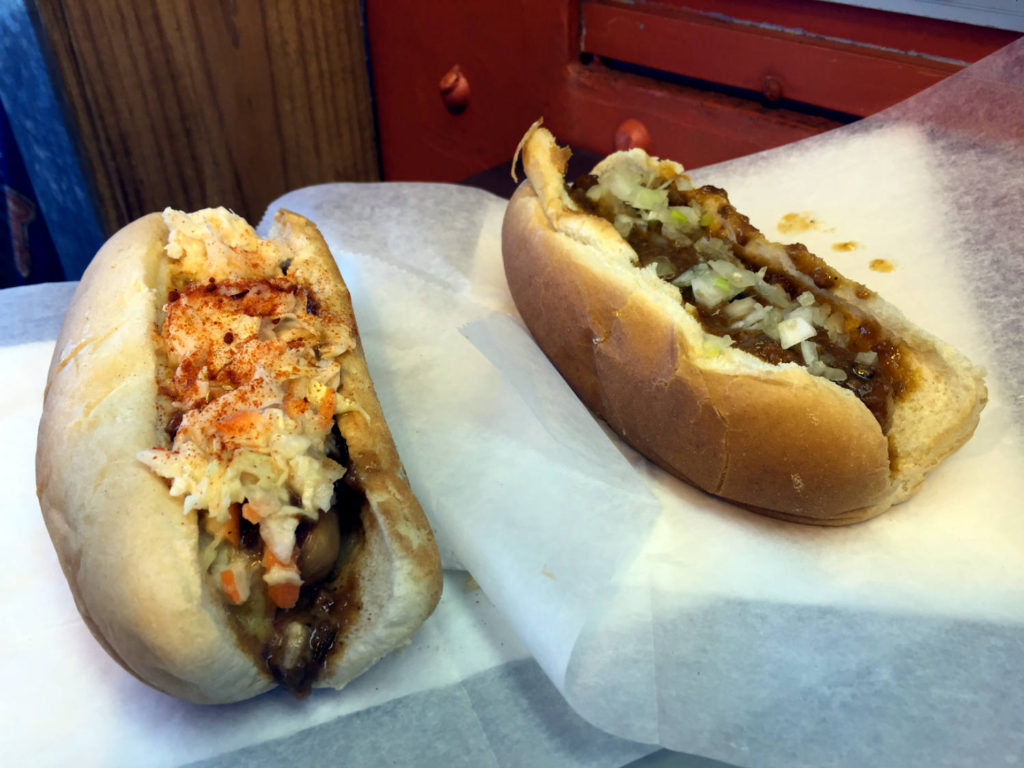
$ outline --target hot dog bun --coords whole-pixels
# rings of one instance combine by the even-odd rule
[[[503,225],[503,258],[510,291],[531,334],[583,401],[629,443],[663,468],[703,490],[767,515],[805,523],[840,525],[866,520],[913,495],[929,471],[971,437],[987,397],[982,375],[964,356],[908,321],[898,310],[859,284],[845,278],[805,251],[770,243],[731,208],[721,189],[687,190],[688,199],[701,218],[703,235],[721,237],[754,270],[767,265],[792,285],[845,317],[866,318],[863,327],[880,324],[884,338],[890,339],[906,390],[894,399],[885,425],[850,391],[792,362],[774,364],[705,332],[693,306],[684,306],[679,287],[638,266],[638,255],[611,221],[583,210],[572,200],[563,177],[569,153],[537,122],[520,145],[526,177],[509,203]],[[681,187],[692,187],[681,166],[634,149],[609,156],[593,170],[598,179],[610,178],[624,168],[648,177],[654,189],[682,176]]]
[[[157,411],[160,388],[166,386],[158,339],[164,306],[172,287],[166,251],[170,230],[161,214],[150,214],[116,232],[90,263],[69,307],[50,368],[37,447],[37,489],[44,518],[80,613],[102,646],[131,674],[166,693],[198,703],[232,703],[277,686],[261,656],[262,651],[230,618],[223,597],[211,587],[202,558],[201,534],[196,511],[185,514],[181,497],[170,495],[167,482],[139,460],[140,453],[166,443],[165,416]],[[440,562],[430,527],[410,488],[370,380],[346,287],[318,229],[300,215],[279,211],[269,241],[288,259],[277,274],[303,287],[338,337],[349,342],[339,357],[341,380],[338,396],[353,404],[335,417],[349,454],[348,476],[361,491],[360,532],[332,584],[344,583],[344,596],[351,597],[333,645],[312,685],[340,688],[387,653],[405,643],[438,603],[441,586]],[[236,230],[255,242],[249,225],[221,208],[195,213],[213,229]]]

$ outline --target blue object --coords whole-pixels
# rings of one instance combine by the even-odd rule
[[[31,184],[12,134],[6,112],[0,108],[0,190],[3,194],[0,204],[0,288],[35,283],[60,281],[65,278],[63,272]]]
[[[46,228],[61,269],[61,277],[48,279],[77,280],[106,238],[96,203],[90,192],[89,182],[66,126],[62,98],[55,88],[46,64],[44,35],[38,34],[38,19],[30,15],[32,4],[19,0],[0,0],[0,101],[7,120],[6,140],[0,148],[7,160],[18,155],[31,185],[15,190],[36,204],[34,223],[29,222],[30,246],[33,226]],[[15,262],[14,275],[21,275]]]

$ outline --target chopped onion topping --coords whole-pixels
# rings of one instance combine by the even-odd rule
[[[763,267],[756,275],[754,286],[755,290],[768,302],[777,306],[786,307],[789,305],[790,301],[787,293],[781,286],[768,283],[764,278],[767,268]]]
[[[719,221],[723,237],[712,237],[708,230],[716,220],[712,213],[703,211],[699,205],[670,205],[668,199],[671,186],[681,192],[692,189],[692,184],[684,177],[662,180],[655,171],[629,163],[608,169],[586,193],[588,199],[612,204],[617,212],[612,223],[624,239],[636,228],[647,233],[655,245],[673,243],[682,247],[692,246],[701,261],[673,278],[674,267],[670,260],[656,260],[647,266],[652,273],[681,289],[690,288],[697,306],[721,312],[735,331],[758,331],[787,349],[798,346],[808,373],[840,382],[847,377],[846,372],[828,364],[836,361],[811,338],[823,330],[831,345],[844,346],[850,341],[846,332],[846,316],[827,303],[820,303],[812,290],[804,290],[793,300],[784,286],[767,281],[767,265],[756,271],[746,268],[736,252],[735,235],[728,221]],[[713,356],[734,343],[730,337],[709,335],[704,350]],[[878,356],[876,352],[862,352],[855,357],[856,363],[867,368],[877,366]],[[696,317],[696,307],[685,305],[688,311]],[[604,197],[608,192],[615,200]]]
[[[723,311],[727,317],[734,320],[748,315],[752,312],[759,306],[756,300],[752,297],[748,296],[731,302],[725,306]]]
[[[730,262],[723,260],[714,260],[708,262],[708,266],[717,274],[724,277],[728,277],[733,272],[737,270],[738,268]]]
[[[787,313],[787,318],[800,318],[817,327],[821,327],[825,321],[825,314],[821,307],[815,306],[799,306]]]
[[[818,350],[818,346],[815,342],[808,340],[800,341],[800,348],[804,361],[805,365],[810,365],[819,360]]]
[[[668,193],[666,189],[651,189],[643,185],[643,180],[638,173],[629,173],[630,169],[624,168],[615,168],[604,174],[601,180],[616,197],[635,208],[644,210],[668,206]]]
[[[701,306],[712,308],[726,301],[738,292],[733,290],[728,281],[723,278],[716,276],[705,270],[692,280],[691,286],[696,300]]]
[[[816,331],[814,327],[807,320],[802,317],[791,317],[784,320],[778,324],[779,340],[783,349],[787,349],[815,335]]]
[[[847,378],[847,374],[840,369],[828,366],[819,359],[808,365],[806,370],[813,375],[820,376],[832,381],[842,381]]]
[[[715,259],[720,259],[732,262],[735,258],[729,245],[722,239],[704,236],[697,240],[694,244],[695,249],[700,256],[709,261]]]
[[[670,218],[677,222],[690,228],[697,228],[699,220],[699,213],[692,208],[684,206],[672,206],[668,209]]]

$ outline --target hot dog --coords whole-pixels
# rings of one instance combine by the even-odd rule
[[[95,637],[123,667],[154,688],[199,704],[239,701],[280,685],[302,696],[315,686],[339,688],[408,639],[432,611],[441,595],[441,567],[432,532],[407,480],[370,380],[347,288],[316,225],[291,212],[278,211],[269,238],[261,240],[244,220],[221,208],[187,214],[171,210],[138,219],[114,235],[90,263],[68,309],[49,372],[36,456],[37,486],[42,513],[78,608]]]
[[[701,489],[763,514],[804,523],[840,525],[868,519],[913,495],[929,472],[973,435],[987,397],[982,372],[956,350],[915,325],[873,291],[845,277],[801,245],[771,243],[729,203],[726,191],[708,186],[695,188],[681,166],[634,149],[612,154],[574,184],[563,178],[569,154],[539,122],[530,127],[519,148],[527,177],[511,199],[504,218],[502,242],[505,271],[515,304],[536,341],[585,403],[631,445],[663,468]]]

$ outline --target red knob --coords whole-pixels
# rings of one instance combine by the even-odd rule
[[[615,133],[614,144],[616,150],[624,150],[638,147],[646,151],[650,149],[651,137],[645,125],[634,118],[628,118],[619,125]]]
[[[449,112],[453,114],[459,114],[465,110],[469,103],[470,91],[469,82],[459,65],[454,65],[440,80],[439,87],[441,98]]]
[[[783,95],[783,85],[780,79],[773,75],[766,75],[763,82],[762,93],[767,101],[772,102],[779,100]]]

